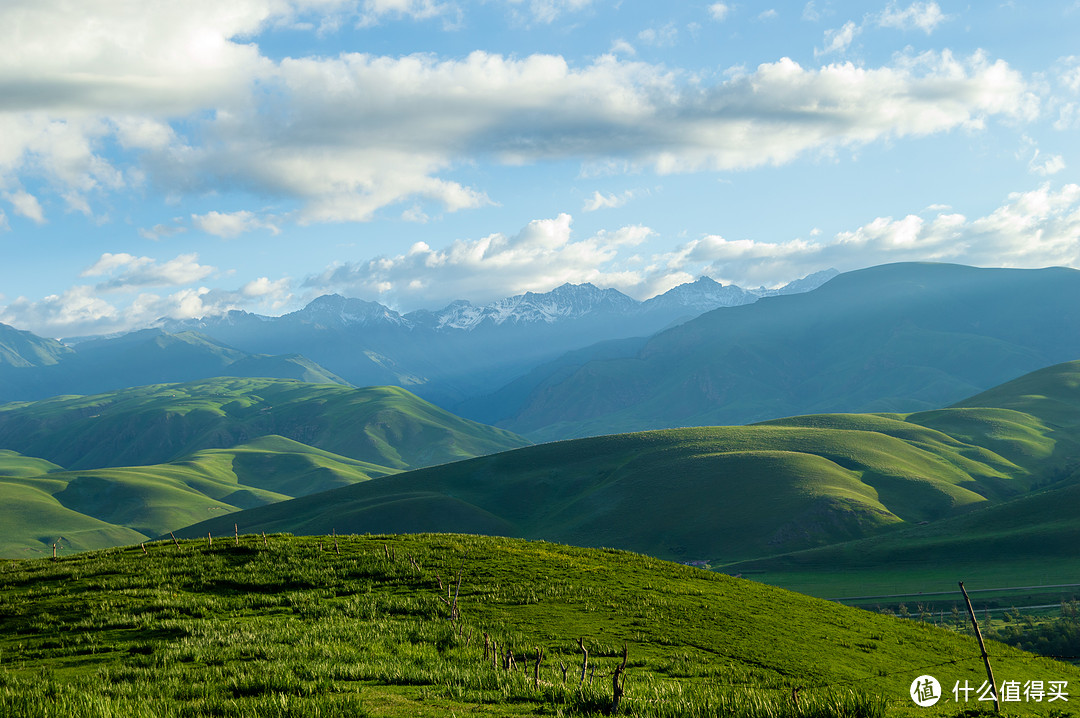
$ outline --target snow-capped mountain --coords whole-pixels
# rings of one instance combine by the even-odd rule
[[[405,317],[431,321],[437,329],[473,330],[483,325],[496,326],[509,322],[515,324],[545,323],[550,324],[562,320],[580,318],[590,314],[633,313],[641,303],[614,289],[601,289],[589,283],[577,285],[566,283],[549,292],[543,293],[529,292],[500,300],[481,306],[474,305],[467,301],[456,301],[437,313],[410,313]]]
[[[380,324],[407,327],[413,324],[397,312],[379,303],[352,298],[347,298],[336,294],[320,296],[300,310],[284,315],[282,320],[320,324],[331,326],[370,325]]]

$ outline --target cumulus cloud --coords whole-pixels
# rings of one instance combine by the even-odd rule
[[[534,21],[545,24],[550,24],[565,14],[582,11],[590,6],[594,0],[526,0],[505,0],[512,7],[523,5],[527,6],[530,18]]]
[[[265,229],[274,234],[280,233],[278,227],[271,221],[260,218],[250,211],[242,210],[230,213],[224,213],[213,211],[203,215],[191,215],[193,226],[206,233],[225,238],[230,238],[259,229]]]
[[[70,337],[114,333],[149,326],[164,318],[185,319],[219,315],[234,309],[279,313],[293,300],[291,279],[271,280],[263,276],[234,289],[213,289],[202,286],[180,287],[168,294],[140,291],[149,284],[170,284],[168,276],[160,281],[132,282],[126,286],[127,296],[120,294],[121,289],[110,286],[115,282],[95,285],[76,285],[61,293],[49,295],[37,301],[21,296],[0,308],[0,322],[27,328],[41,336]],[[152,273],[154,267],[126,254],[106,254],[92,269],[107,273],[118,270],[134,273]],[[166,264],[156,268],[163,274],[173,274],[172,280],[178,279],[175,265],[171,268]]]
[[[822,55],[835,52],[842,53],[846,51],[857,35],[861,33],[862,28],[858,26],[852,21],[848,21],[838,30],[825,30],[825,46],[823,50],[819,51],[815,49],[815,55]]]
[[[928,35],[940,24],[948,19],[936,2],[915,2],[905,8],[900,9],[895,2],[889,4],[876,18],[877,24],[883,27],[890,27],[905,30],[915,28],[922,30]]]
[[[198,255],[193,253],[180,255],[171,260],[161,263],[149,257],[139,257],[126,253],[104,253],[96,262],[81,273],[82,277],[93,277],[110,276],[109,280],[99,284],[94,288],[100,292],[129,291],[136,288],[158,286],[177,286],[198,282],[215,272],[217,268],[198,264]]]
[[[477,301],[487,301],[527,291],[546,291],[565,282],[591,282],[605,286],[631,287],[641,283],[640,274],[613,264],[621,249],[639,245],[654,232],[645,226],[629,226],[576,241],[571,235],[571,215],[562,214],[552,219],[534,220],[515,235],[493,234],[474,240],[459,240],[442,249],[434,249],[422,242],[415,243],[407,253],[329,267],[324,273],[305,279],[304,286],[322,291],[339,291],[400,305],[406,308],[429,308],[464,297]]]
[[[995,115],[1017,115],[1033,101],[1022,76],[1003,62],[980,55],[961,60],[946,52],[906,58],[876,69],[837,64],[809,70],[786,58],[709,82],[688,71],[604,55],[586,64],[572,64],[559,55],[508,56],[482,52],[448,60],[428,54],[393,57],[348,52],[335,57],[266,58],[252,39],[266,28],[334,15],[425,19],[452,6],[433,0],[265,0],[194,0],[181,6],[164,0],[88,0],[76,15],[60,0],[0,4],[0,181],[13,188],[24,173],[46,178],[69,209],[88,213],[97,196],[142,183],[179,196],[228,190],[281,200],[298,208],[288,219],[302,223],[368,220],[384,207],[430,202],[452,211],[484,206],[498,200],[449,176],[463,163],[481,161],[515,163],[570,159],[671,172],[742,168],[785,163],[804,153],[976,126]],[[590,8],[590,0],[506,0],[540,23]],[[264,218],[215,213],[191,218],[227,235],[275,225]],[[905,9],[889,6],[886,21],[931,28],[934,3],[916,3]],[[666,43],[675,37],[675,27],[652,28],[651,42]]]
[[[748,239],[730,240],[716,234],[687,242],[672,252],[656,257],[653,265],[671,271],[701,272],[746,286],[771,285],[829,266],[844,271],[897,261],[946,261],[979,266],[1032,268],[1057,265],[1074,266],[1080,265],[1080,185],[1069,184],[1055,191],[1048,184],[1031,191],[1010,194],[1006,202],[989,215],[971,220],[942,206],[937,215],[929,218],[912,214],[901,218],[879,217],[853,230],[841,232],[828,241],[794,239],[780,243]]]
[[[138,234],[142,237],[154,241],[186,232],[188,227],[179,224],[180,219],[176,218],[173,224],[158,223],[151,228],[138,228]]]
[[[675,45],[678,41],[678,30],[674,23],[668,23],[660,27],[652,27],[644,29],[638,33],[638,39],[644,44],[657,47],[670,47]]]
[[[15,213],[26,218],[30,219],[36,223],[42,224],[46,221],[43,210],[37,198],[23,190],[18,191],[6,194],[5,199],[10,202]]]
[[[618,208],[624,205],[632,199],[634,195],[634,190],[627,190],[618,195],[614,194],[605,195],[595,190],[593,196],[586,201],[582,211],[589,212],[596,211],[600,209]]]
[[[724,21],[729,15],[731,11],[731,6],[723,2],[715,2],[708,7],[709,14],[715,21]]]

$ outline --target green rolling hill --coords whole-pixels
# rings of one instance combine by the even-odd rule
[[[33,555],[56,541],[64,550],[96,548],[144,540],[208,518],[326,490],[389,474],[397,470],[339,456],[278,436],[268,436],[231,449],[208,449],[168,464],[66,471],[48,462],[7,452],[0,456],[0,494],[4,499],[8,519],[0,527],[0,555]]]
[[[64,550],[97,548],[141,541],[208,518],[344,486],[409,469],[524,445],[525,441],[505,431],[462,420],[398,388],[355,389],[338,385],[314,385],[290,380],[224,378],[186,384],[159,385],[89,397],[60,397],[47,401],[0,406],[0,445],[11,447],[0,451],[0,500],[4,519],[0,524],[0,556],[39,555],[57,541]],[[292,439],[274,432],[291,432]],[[297,436],[320,446],[300,442]]]
[[[265,435],[277,435],[355,459],[400,470],[436,464],[517,447],[529,443],[509,432],[461,419],[397,387],[354,388],[340,385],[318,385],[283,379],[225,377],[178,384],[149,385],[91,396],[65,396],[36,402],[0,404],[0,446],[28,455],[44,458],[72,470],[121,466],[134,466],[169,462],[207,448],[230,448]]]
[[[966,703],[954,703],[953,685],[978,687],[986,680],[978,646],[966,631],[862,611],[757,583],[618,551],[462,535],[338,536],[337,551],[326,538],[248,535],[239,541],[162,543],[81,554],[58,560],[7,562],[0,566],[0,714],[30,718],[90,716],[266,716],[270,718],[493,716],[593,716],[610,714],[615,669],[627,655],[619,714],[656,718],[680,716],[881,718],[887,716],[967,716],[988,705],[971,693]],[[1080,685],[1080,668],[989,642],[997,682],[1065,682],[1069,695]],[[920,709],[908,696],[913,679],[928,674],[937,677],[945,693],[937,706]],[[1068,701],[1004,702],[1005,715],[1067,716]],[[453,620],[445,584],[459,574],[458,618]],[[491,641],[499,647],[499,659],[489,657]],[[507,669],[506,652],[513,653],[515,670]],[[579,644],[588,652],[585,676]]]
[[[727,563],[845,542],[959,516],[986,506],[1002,506],[1072,476],[1080,456],[1072,414],[1060,408],[1080,401],[1080,362],[1073,362],[1023,378],[949,409],[912,414],[822,415],[789,418],[750,426],[682,429],[598,437],[545,444],[397,475],[283,503],[254,508],[223,521],[211,519],[181,532],[189,536],[231,532],[233,520],[249,531],[289,531],[293,533],[455,531],[538,538],[581,545],[618,547],[662,557]],[[991,400],[1016,408],[975,407]]]

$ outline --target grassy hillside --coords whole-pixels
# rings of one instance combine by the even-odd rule
[[[228,541],[150,544],[146,555],[138,548],[84,554],[60,560],[0,564],[0,715],[67,717],[72,716],[291,716],[597,715],[606,713],[612,702],[612,674],[627,652],[619,714],[645,716],[954,716],[987,703],[952,703],[953,683],[981,685],[985,677],[975,640],[954,631],[861,611],[750,582],[622,552],[466,536],[354,536],[319,539],[243,536],[239,547]],[[992,643],[989,648],[998,680],[1080,683],[1080,670]],[[947,700],[929,709],[917,708],[907,694],[913,679],[928,672],[941,680]],[[1059,702],[1004,704],[1025,715],[1058,715]],[[454,621],[446,586],[461,576]],[[579,642],[588,652],[588,669],[582,681]],[[498,644],[500,659],[484,655],[487,641]],[[514,671],[502,667],[506,651],[515,657]]]
[[[313,385],[289,380],[224,378],[186,384],[158,385],[88,397],[60,397],[47,401],[0,406],[0,446],[11,447],[0,450],[0,500],[5,518],[0,524],[0,556],[47,555],[56,542],[63,550],[95,548],[144,540],[216,516],[331,489],[408,469],[523,445],[525,441],[507,432],[460,419],[397,388],[356,389],[335,385]]]
[[[0,446],[25,454],[43,458],[72,470],[165,463],[208,448],[229,448],[265,435],[279,435],[347,457],[400,470],[441,463],[525,445],[526,441],[506,431],[461,419],[396,387],[355,388],[337,385],[317,385],[282,379],[217,378],[180,384],[151,385],[91,396],[61,397],[36,402],[0,404]]]
[[[634,357],[590,361],[552,383],[539,385],[513,418],[499,423],[536,441],[679,426],[739,424],[798,414],[846,412],[907,412],[939,408],[1036,369],[1080,356],[1080,271],[1061,268],[1034,270],[981,269],[942,264],[894,264],[841,274],[807,295],[769,297],[750,305],[716,310],[652,337]]]
[[[997,401],[1012,408],[962,406],[917,414],[810,415],[749,426],[682,429],[598,437],[546,444],[402,474],[285,503],[252,509],[226,521],[210,519],[185,531],[188,536],[227,532],[235,521],[246,530],[302,533],[418,531],[461,531],[560,541],[577,545],[619,547],[661,557],[727,563],[845,542],[963,514],[981,506],[1000,505],[1072,476],[1078,466],[1078,434],[1069,406],[1080,403],[1080,362],[1072,362],[1012,383],[971,402]]]
[[[1002,458],[922,427],[882,417],[849,417],[865,422],[855,427],[771,426],[698,428],[592,438],[537,446],[394,476],[288,502],[246,511],[234,519],[246,530],[303,533],[409,531],[463,531],[544,539],[590,546],[614,546],[670,558],[735,560],[862,537],[900,523],[937,519],[985,502],[1024,493],[1031,484],[1030,474]],[[210,520],[186,530],[185,536],[224,532],[226,522]],[[910,438],[889,436],[887,429]]]
[[[0,453],[0,492],[5,520],[0,523],[0,556],[21,557],[48,554],[54,542],[62,553],[143,541],[204,519],[351,484],[392,473],[397,470],[339,456],[280,437],[270,436],[230,449],[207,449],[173,463],[135,467],[116,467],[69,472],[53,464],[6,451]]]

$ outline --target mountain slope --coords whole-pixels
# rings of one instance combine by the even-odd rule
[[[985,269],[939,264],[896,264],[847,273],[804,295],[767,297],[753,304],[714,311],[654,336],[634,357],[588,362],[556,384],[540,387],[514,418],[499,423],[539,440],[676,426],[737,424],[789,415],[846,411],[914,411],[946,405],[1035,369],[1080,356],[1080,272],[1069,269],[1019,270]]]
[[[390,474],[396,470],[342,457],[277,436],[268,436],[235,448],[203,450],[173,463],[147,466],[103,468],[69,472],[49,464],[51,471],[32,474],[32,459],[21,457],[26,465],[17,472],[10,469],[16,457],[0,455],[0,494],[7,509],[4,523],[0,524],[0,556],[18,556],[58,542],[67,549],[85,549],[115,545],[119,541],[140,541],[207,518],[331,489]]]
[[[763,585],[622,552],[460,535],[420,536],[339,536],[339,551],[326,550],[327,539],[243,536],[239,546],[201,541],[139,547],[6,566],[0,596],[5,623],[0,714],[68,718],[87,715],[370,716],[593,716],[607,713],[612,701],[612,672],[628,656],[620,714],[654,718],[677,716],[956,716],[960,707],[947,699],[932,708],[918,708],[909,697],[910,684],[927,670],[939,678],[948,699],[954,682],[979,686],[986,675],[973,637],[921,622],[862,611]],[[991,642],[989,646],[998,680],[1078,683],[1080,669]],[[444,579],[461,574],[457,621],[442,600]],[[1025,715],[1062,715],[1062,700],[1011,705]],[[513,655],[517,671],[497,666],[483,648],[492,642]],[[588,675],[579,680],[580,645],[587,651]],[[972,696],[966,711],[985,706]]]
[[[981,397],[1028,408],[1031,413],[993,407],[961,407],[913,414],[811,415],[746,426],[667,430],[556,442],[402,474],[288,502],[245,511],[226,523],[212,520],[184,530],[186,536],[223,532],[235,521],[250,531],[289,531],[294,533],[436,531],[491,533],[595,546],[615,546],[659,556],[734,561],[853,540],[910,525],[940,520],[988,505],[1003,505],[1069,475],[1080,465],[1080,437],[1074,414],[1057,412],[1060,406],[1080,402],[1080,362],[1072,362],[1001,387]],[[1032,390],[1039,399],[1022,403]]]
[[[265,376],[317,382],[347,384],[344,380],[307,359],[295,354],[284,356],[252,355],[196,332],[186,331],[170,334],[157,329],[147,329],[113,337],[85,340],[71,348],[57,344],[56,356],[40,363],[6,364],[0,357],[0,401],[40,399],[65,394],[91,394],[156,383],[191,381],[218,376]],[[46,341],[27,333],[22,333],[33,339],[35,346]],[[0,337],[0,356],[4,352]]]
[[[222,316],[162,323],[170,331],[195,330],[250,353],[275,354],[300,353],[355,385],[399,385],[458,413],[469,407],[461,402],[491,393],[543,363],[599,341],[648,335],[714,307],[756,301],[759,296],[787,290],[743,290],[704,278],[642,303],[612,289],[602,289],[590,284],[565,284],[545,293],[529,292],[479,306],[461,299],[438,311],[418,310],[403,314],[377,303],[331,295],[319,297],[300,310],[276,318],[235,311]],[[805,278],[790,291],[805,291],[828,280],[834,272],[824,272]]]
[[[43,458],[72,470],[117,466],[136,466],[165,463],[207,448],[229,448],[265,435],[278,435],[359,460],[399,470],[446,462],[520,446],[528,443],[511,433],[461,419],[396,387],[353,388],[337,385],[317,385],[282,379],[219,378],[181,384],[154,385],[83,397],[62,397],[31,403],[0,405],[0,445],[27,455]]]

